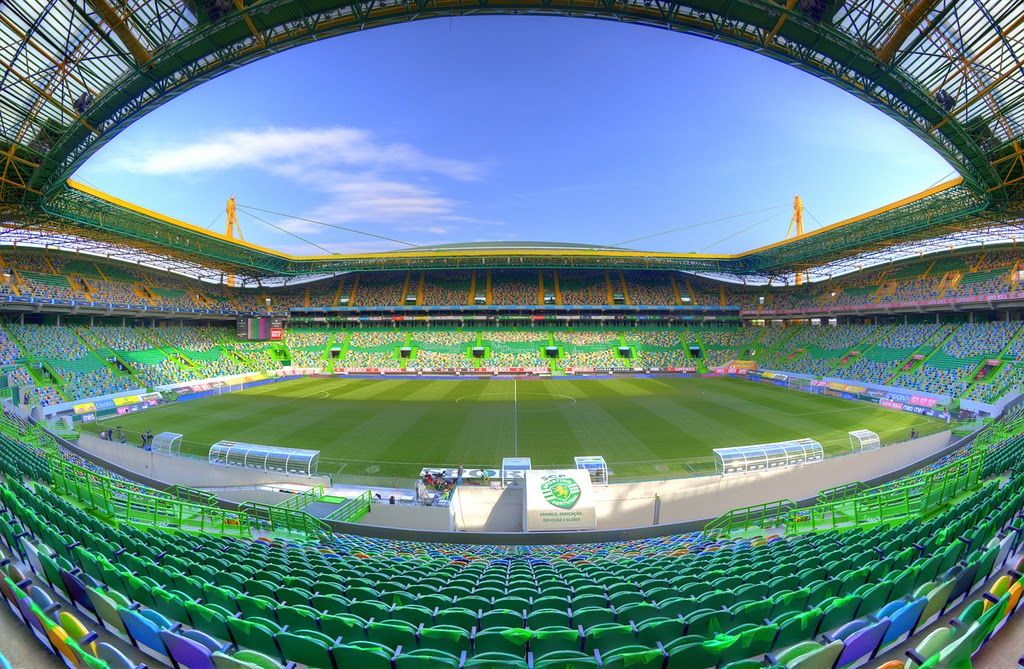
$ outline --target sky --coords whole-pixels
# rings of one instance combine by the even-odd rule
[[[554,241],[684,252],[733,253],[784,238],[796,193],[804,199],[806,229],[827,225],[918,192],[954,175],[945,160],[901,125],[852,95],[797,69],[737,47],[657,29],[588,20],[541,17],[474,17],[420,21],[330,39],[276,54],[197,86],[137,121],[90,158],[73,177],[113,195],[199,226],[224,232],[224,203],[235,195],[244,239],[291,253],[368,252],[422,245],[480,241]]]

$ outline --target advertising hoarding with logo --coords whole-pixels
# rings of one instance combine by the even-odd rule
[[[524,498],[524,530],[531,531],[591,530],[596,528],[596,515],[592,485],[590,474],[585,470],[567,469],[563,470],[531,470],[526,472],[526,490]]]

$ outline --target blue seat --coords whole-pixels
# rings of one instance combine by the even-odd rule
[[[890,625],[883,636],[879,647],[883,649],[893,644],[902,641],[914,628],[927,602],[927,598],[921,597],[908,602],[895,612],[887,616],[890,621]]]
[[[152,611],[141,612],[131,609],[121,608],[118,612],[133,645],[141,650],[154,654],[160,659],[168,657],[168,651],[160,634],[162,630],[175,630],[169,625],[162,625],[151,616],[146,614],[156,614]]]

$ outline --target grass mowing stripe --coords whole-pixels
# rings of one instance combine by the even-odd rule
[[[816,438],[832,453],[849,449],[848,430],[870,428],[889,441],[902,440],[913,426],[925,433],[945,428],[940,421],[867,404],[807,394],[742,380],[722,378],[652,378],[516,380],[497,379],[449,380],[345,377],[295,380],[154,409],[83,426],[90,432],[121,424],[136,442],[138,431],[173,431],[185,434],[185,451],[205,456],[210,444],[226,439],[321,450],[325,471],[343,469],[345,476],[411,477],[424,465],[499,466],[503,456],[516,454],[533,458],[535,466],[570,466],[574,455],[603,455],[618,478],[648,478],[685,473],[708,464],[712,448],[770,442],[800,437]]]

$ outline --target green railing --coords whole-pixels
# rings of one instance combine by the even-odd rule
[[[239,511],[248,515],[256,527],[265,532],[272,533],[302,534],[310,538],[317,538],[330,532],[329,526],[307,513],[256,502],[245,502],[239,506]]]
[[[707,524],[704,529],[704,533],[711,538],[726,536],[735,532],[740,532],[755,528],[762,529],[784,525],[792,512],[796,507],[796,503],[791,500],[785,499],[730,510]]]
[[[208,534],[219,534],[252,537],[251,520],[244,512],[233,512],[211,505],[175,498],[154,489],[99,474],[93,471],[73,464],[51,453],[48,459],[54,492],[77,501],[91,511],[116,522],[124,522],[158,529]]]
[[[862,491],[856,495],[844,497],[836,495],[834,499],[821,502],[812,507],[795,510],[786,526],[787,532],[812,532],[840,529],[861,528],[935,514],[955,501],[959,496],[980,486],[987,448],[983,445],[970,455],[932,471],[907,478],[897,482]]]
[[[370,512],[371,496],[369,489],[355,497],[348,499],[340,505],[338,509],[330,513],[327,517],[328,520],[333,520],[352,523],[357,522],[368,513]]]
[[[175,498],[182,501],[210,506],[214,506],[218,503],[215,495],[207,491],[186,486],[179,484],[175,484],[165,491]]]
[[[217,507],[191,503],[179,500],[149,495],[142,492],[129,492],[114,501],[118,508],[118,518],[123,522],[161,529],[204,534],[234,535],[241,537],[251,537],[252,533],[250,519],[245,513],[231,512]]]
[[[826,503],[839,501],[846,498],[857,495],[865,491],[867,487],[863,482],[852,482],[819,491],[817,498],[817,504]]]
[[[324,489],[322,485],[309,488],[309,489],[290,496],[284,500],[274,505],[277,508],[296,510],[301,510],[310,504],[320,501],[324,495]]]

